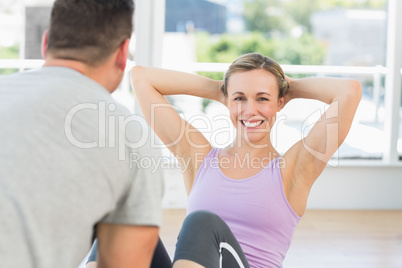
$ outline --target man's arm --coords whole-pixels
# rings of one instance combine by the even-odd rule
[[[101,223],[97,226],[98,249],[98,257],[97,268],[107,268],[111,267],[116,268],[129,268],[136,267],[141,268],[150,267],[152,257],[158,241],[158,234],[159,228],[152,226],[126,225],[109,224]]]

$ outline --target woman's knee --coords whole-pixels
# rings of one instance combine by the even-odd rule
[[[193,212],[186,217],[184,224],[189,224],[193,226],[196,225],[205,226],[209,226],[209,227],[218,225],[224,223],[224,222],[219,216],[212,212],[205,210],[199,210]]]
[[[200,210],[190,213],[185,219],[183,223],[182,229],[184,232],[188,232],[192,233],[193,232],[205,234],[211,233],[212,234],[226,233],[229,228],[227,225],[219,216],[212,212],[204,210]]]

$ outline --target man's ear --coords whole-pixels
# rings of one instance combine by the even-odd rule
[[[48,29],[46,29],[42,35],[41,48],[41,54],[43,59],[46,60],[47,45],[48,37]]]
[[[119,46],[116,58],[116,64],[123,72],[125,69],[127,61],[129,44],[130,40],[128,37],[127,40],[126,38],[120,46]]]

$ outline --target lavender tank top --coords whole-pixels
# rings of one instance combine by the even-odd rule
[[[203,161],[196,176],[193,186],[188,198],[187,215],[197,210],[208,210],[220,216],[228,225],[242,248],[251,268],[261,268],[282,267],[283,260],[290,245],[294,230],[300,219],[288,202],[284,192],[279,163],[280,158],[274,159],[257,174],[246,179],[231,179],[224,175],[218,164],[218,155],[221,149],[212,148]]]

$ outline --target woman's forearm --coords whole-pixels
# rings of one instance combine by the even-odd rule
[[[134,85],[143,83],[147,83],[163,95],[176,95],[180,94],[189,95],[205,98],[222,102],[223,95],[220,89],[222,81],[213,80],[208,78],[188,73],[170,70],[139,66],[135,66],[131,72],[132,81]]]
[[[357,94],[360,87],[359,82],[355,80],[348,79],[330,78],[308,78],[298,79],[286,78],[290,85],[289,94],[289,99],[301,98],[314,99],[330,104],[335,100],[348,96],[352,95]]]

